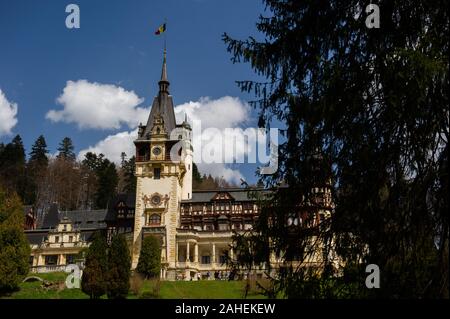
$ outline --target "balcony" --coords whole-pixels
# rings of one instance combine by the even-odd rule
[[[137,155],[136,158],[136,162],[146,162],[150,160],[150,155],[148,154],[146,155],[141,156]]]
[[[199,271],[216,270],[224,270],[228,269],[226,264],[216,263],[203,264],[199,262],[177,262],[176,265],[177,268],[188,269],[194,269]]]
[[[36,266],[30,267],[30,272],[35,273],[42,273],[61,272],[65,272],[66,266],[67,265],[45,265],[41,266]]]
[[[151,226],[147,225],[142,228],[143,235],[144,234],[164,234],[166,233],[166,229],[165,226]]]

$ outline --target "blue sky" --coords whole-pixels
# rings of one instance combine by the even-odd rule
[[[111,85],[122,88],[128,93],[132,92],[143,101],[140,107],[145,108],[149,107],[156,92],[161,70],[163,37],[153,35],[157,27],[167,19],[168,73],[175,105],[198,101],[202,97],[208,97],[212,101],[228,96],[243,102],[251,100],[253,96],[240,92],[234,80],[257,79],[248,64],[231,64],[231,57],[221,39],[223,32],[242,39],[250,35],[257,35],[255,24],[264,7],[261,0],[231,1],[209,0],[147,1],[143,0],[77,0],[67,1],[45,0],[37,1],[13,0],[0,0],[0,89],[8,102],[18,104],[17,123],[7,134],[0,134],[0,142],[8,142],[16,133],[21,135],[28,153],[35,139],[41,134],[45,136],[51,153],[55,153],[58,143],[66,136],[72,137],[77,152],[92,147],[109,136],[134,129],[122,122],[119,127],[111,128],[82,127],[75,121],[52,121],[46,115],[51,110],[62,111],[63,103],[57,101],[70,81],[76,82],[82,80],[100,85]],[[65,9],[70,2],[79,5],[81,16],[81,29],[67,29],[65,25],[66,14]],[[235,165],[231,167],[240,171],[247,180],[254,181],[254,165]],[[255,111],[245,113],[246,121],[236,122],[239,127],[255,126]]]

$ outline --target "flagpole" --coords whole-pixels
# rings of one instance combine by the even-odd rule
[[[164,22],[165,26],[165,30],[166,29],[163,36],[164,36],[164,54],[166,54],[166,41],[167,25],[167,19],[166,17]]]

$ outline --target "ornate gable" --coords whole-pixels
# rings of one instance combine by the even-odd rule
[[[211,200],[212,201],[234,201],[235,199],[227,192],[217,192],[213,197]]]

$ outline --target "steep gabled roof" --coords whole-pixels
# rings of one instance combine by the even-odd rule
[[[232,188],[228,189],[224,189],[210,190],[199,190],[193,191],[191,199],[187,200],[183,200],[182,203],[190,203],[211,202],[216,200],[220,200],[221,195],[225,194],[227,196],[231,196],[230,200],[242,202],[247,201],[251,202],[256,200],[252,197],[250,193],[255,191],[257,192],[264,193],[269,192],[268,190],[256,188],[247,189],[245,188]]]
[[[47,213],[44,217],[43,223],[41,228],[43,229],[47,229],[54,228],[58,225],[60,220],[59,215],[58,205],[54,202],[50,207],[48,212]]]
[[[52,204],[49,210],[45,216],[41,229],[52,229],[57,227],[57,226],[63,218],[69,219],[77,228],[88,229],[96,229],[105,228],[104,222],[107,214],[107,210],[80,210],[59,212],[57,204]]]
[[[136,141],[143,140],[148,140],[152,130],[154,123],[155,118],[161,117],[164,123],[164,129],[166,133],[170,135],[172,131],[176,126],[176,121],[174,111],[174,107],[172,97],[169,93],[169,85],[170,83],[167,78],[166,51],[164,51],[164,56],[161,76],[161,80],[159,82],[159,90],[158,95],[154,98],[150,114],[146,124],[145,128],[138,137]]]
[[[116,207],[120,202],[124,202],[128,209],[135,209],[136,194],[134,193],[122,193],[115,196],[109,201],[108,206],[107,215],[106,213],[105,220],[108,221],[115,221],[117,217],[117,212]]]

